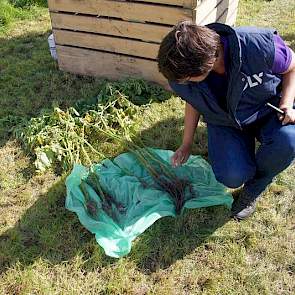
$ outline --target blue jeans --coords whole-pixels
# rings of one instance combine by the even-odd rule
[[[289,166],[295,158],[295,125],[290,124],[283,126],[275,113],[271,114],[240,130],[231,127],[219,126],[208,124],[208,147],[209,157],[216,179],[228,187],[233,188],[237,188],[244,184],[245,190],[255,198],[259,196],[272,181],[274,177]],[[255,145],[255,138],[261,143],[256,152]]]

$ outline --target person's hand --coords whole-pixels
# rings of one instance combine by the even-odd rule
[[[176,167],[181,165],[185,163],[188,159],[191,153],[191,145],[185,145],[183,144],[178,148],[171,158],[171,163],[173,167]]]
[[[279,119],[282,121],[282,125],[291,124],[295,124],[295,109],[292,108],[294,107],[288,107],[280,106],[280,110],[281,109],[286,113],[283,115],[279,115]]]

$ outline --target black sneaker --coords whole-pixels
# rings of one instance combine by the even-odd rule
[[[231,217],[238,220],[243,220],[249,217],[255,211],[256,207],[256,203],[258,199],[256,196],[255,198],[249,194],[244,190],[243,190],[238,198],[233,202],[231,212]]]

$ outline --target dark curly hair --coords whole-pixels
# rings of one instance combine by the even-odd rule
[[[159,70],[167,79],[172,81],[184,79],[188,77],[200,76],[211,70],[218,54],[218,49],[220,45],[220,36],[215,31],[210,29],[205,26],[199,26],[189,21],[184,21],[179,23],[165,36],[160,45],[157,60],[158,58],[158,66]]]

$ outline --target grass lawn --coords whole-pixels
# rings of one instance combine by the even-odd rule
[[[50,30],[50,20],[46,7],[37,7],[21,9],[12,7],[6,0],[0,0],[0,163],[1,167],[0,174],[0,294],[200,294],[295,294],[295,189],[294,185],[295,169],[294,165],[280,175],[265,193],[254,216],[246,221],[238,223],[228,219],[228,210],[222,207],[187,211],[183,216],[176,218],[164,218],[154,224],[135,241],[130,255],[119,260],[106,257],[92,235],[81,226],[76,216],[64,209],[65,196],[64,175],[59,176],[49,171],[42,175],[35,175],[32,162],[11,134],[11,128],[23,118],[38,116],[42,109],[57,105],[63,108],[73,105],[77,99],[90,99],[99,92],[101,81],[95,78],[77,76],[59,71],[48,50],[47,40]],[[145,110],[141,132],[146,143],[151,146],[174,150],[180,145],[183,123],[183,103],[177,98],[173,97],[165,102],[153,104]],[[295,49],[295,0],[241,0],[237,25],[252,25],[276,27],[285,40]],[[193,153],[207,156],[205,128],[202,124],[197,135]],[[109,153],[115,156],[118,152],[115,146],[109,148]],[[20,6],[25,1],[12,1]]]

